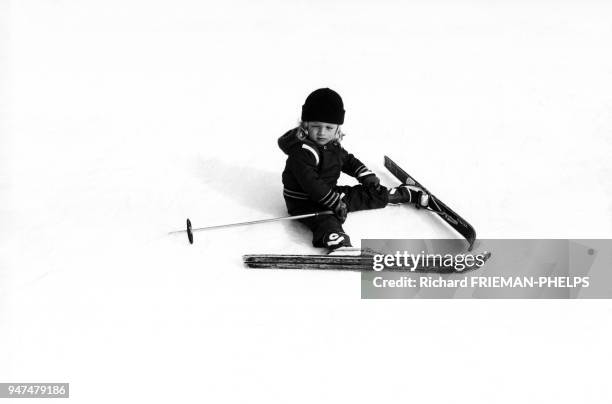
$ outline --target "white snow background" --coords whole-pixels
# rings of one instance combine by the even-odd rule
[[[312,252],[309,232],[291,222],[196,233],[194,246],[182,235],[168,236],[190,217],[195,227],[285,215],[280,177],[285,161],[275,139],[296,124],[304,98],[314,89],[329,86],[343,95],[346,111],[344,146],[377,172],[385,184],[396,184],[381,163],[386,153],[475,226],[481,238],[610,238],[612,234],[612,134],[612,3],[601,1],[467,2],[323,1],[2,1],[0,57],[0,382],[70,382],[72,402],[238,402],[603,403],[612,400],[609,377],[612,304],[608,301],[559,301],[361,300],[358,273],[248,270],[241,265],[242,253]],[[397,207],[352,214],[345,225],[352,238],[410,238],[454,236],[451,230],[426,212]]]

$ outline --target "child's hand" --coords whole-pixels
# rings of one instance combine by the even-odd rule
[[[380,180],[375,174],[371,174],[361,178],[360,182],[366,187],[378,188],[380,185]]]
[[[334,210],[334,213],[341,223],[344,223],[347,217],[347,205],[342,201],[340,201]]]

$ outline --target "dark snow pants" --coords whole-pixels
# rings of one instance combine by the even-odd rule
[[[357,185],[355,186],[340,186],[333,188],[336,192],[344,194],[343,200],[347,205],[347,209],[349,213],[354,211],[383,208],[388,204],[388,189],[382,186],[375,188]],[[340,221],[335,215],[323,215],[311,218],[303,219],[299,220],[311,229],[313,233],[313,246],[318,247],[326,247],[325,240],[328,235],[332,233],[340,233],[345,234]],[[325,206],[312,201],[296,199],[285,197],[285,200],[289,214],[296,215],[311,213],[328,210]]]

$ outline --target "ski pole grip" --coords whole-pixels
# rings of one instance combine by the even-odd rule
[[[188,239],[190,244],[193,244],[193,239],[192,226],[189,218],[187,218],[186,223],[186,228]]]

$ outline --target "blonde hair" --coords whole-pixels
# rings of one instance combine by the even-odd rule
[[[298,120],[298,125],[296,133],[297,138],[302,141],[308,137],[308,121]],[[342,124],[336,124],[337,126],[336,132],[335,136],[333,140],[335,142],[340,143],[346,135],[341,129]]]

